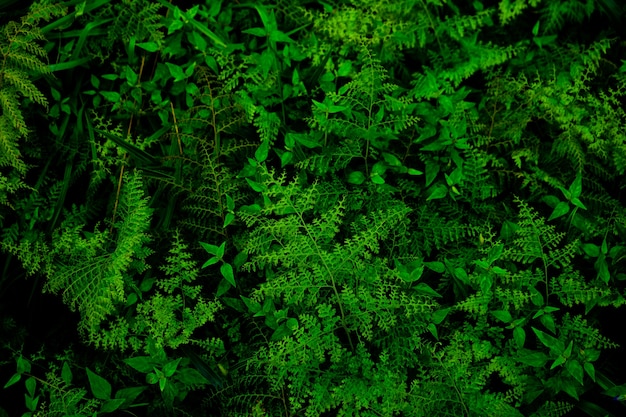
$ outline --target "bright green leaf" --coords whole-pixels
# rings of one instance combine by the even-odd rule
[[[167,62],[165,64],[169,70],[170,73],[174,79],[175,82],[181,81],[187,78],[182,68],[178,65]]]
[[[257,192],[261,192],[265,190],[265,186],[264,186],[261,184],[251,180],[248,178],[246,178],[246,180],[252,189]]]
[[[224,223],[223,226],[224,228],[230,225],[235,219],[235,215],[232,213],[227,213],[225,217]]]
[[[169,362],[163,366],[163,372],[165,376],[166,377],[170,377],[175,373],[182,358],[178,358]]]
[[[263,162],[267,159],[269,151],[269,143],[267,140],[262,142],[255,152],[255,158],[258,163]]]
[[[429,201],[431,200],[444,198],[447,194],[447,189],[445,185],[440,183],[436,184],[428,190],[428,196],[426,200]]]
[[[211,257],[203,264],[201,268],[205,268],[209,266],[213,265],[219,262],[219,258],[215,257]]]
[[[444,309],[438,310],[432,313],[431,320],[434,324],[440,324],[445,318],[451,310],[451,308],[446,308]]]
[[[253,35],[259,37],[265,37],[269,34],[268,33],[264,28],[256,27],[255,28],[251,28],[241,31],[244,33]]]
[[[578,198],[580,197],[582,190],[582,175],[579,173],[569,188],[569,191],[571,195],[571,199]]]
[[[338,76],[342,77],[346,77],[347,76],[351,73],[352,69],[352,61],[344,61],[339,67],[338,72]]]
[[[116,103],[120,101],[121,97],[119,93],[114,91],[100,91],[100,94],[107,100],[111,102]]]
[[[141,48],[149,52],[155,52],[159,50],[159,45],[155,42],[145,42],[143,43],[137,43],[136,46]]]
[[[570,209],[569,204],[566,202],[559,202],[548,219],[548,220],[552,220],[560,217],[568,213]]]
[[[223,277],[234,287],[236,287],[235,279],[234,278],[234,274],[232,266],[228,263],[225,263],[221,266],[220,271]]]

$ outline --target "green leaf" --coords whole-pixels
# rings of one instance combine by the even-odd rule
[[[137,397],[144,391],[147,389],[144,385],[139,387],[129,387],[120,389],[116,392],[115,397],[117,399],[123,399],[127,404],[132,404]]]
[[[554,333],[556,333],[556,325],[554,319],[554,317],[550,314],[544,314],[539,317],[539,321],[549,330]]]
[[[583,368],[578,361],[579,360],[574,359],[570,360],[566,363],[565,367],[574,378],[580,385],[584,385],[583,377],[584,373],[583,372]]]
[[[571,199],[578,198],[580,197],[582,190],[582,175],[579,173],[569,188],[569,191],[571,195]]]
[[[225,279],[221,279],[218,285],[217,292],[216,290],[216,295],[218,298],[225,294],[233,286]]]
[[[563,351],[562,342],[555,338],[542,331],[532,327],[532,329],[538,338],[541,342],[543,344],[547,347],[560,353]]]
[[[197,370],[192,368],[184,368],[179,371],[177,375],[177,379],[183,384],[191,387],[201,385],[207,383],[207,379]]]
[[[260,303],[249,298],[242,296],[240,296],[244,303],[248,308],[250,312],[255,314],[262,310],[262,307]]]
[[[438,310],[432,313],[431,321],[435,324],[440,324],[445,318],[451,310],[451,308],[446,308],[444,309]]]
[[[281,168],[283,168],[289,164],[293,159],[294,154],[291,152],[282,152],[281,154],[280,150],[276,150],[280,155],[281,164]]]
[[[64,362],[61,373],[62,380],[63,380],[65,384],[70,385],[72,381],[73,377],[72,372],[67,362]]]
[[[587,210],[586,206],[577,198],[572,198],[571,201],[573,205],[584,210]]]
[[[379,184],[380,185],[385,183],[385,182],[384,178],[377,173],[372,173],[371,177],[371,181],[375,184]]]
[[[255,159],[259,162],[263,162],[267,159],[269,152],[269,142],[266,140],[261,143],[261,144],[257,149],[255,152]]]
[[[167,62],[166,65],[175,82],[181,81],[187,78],[182,68],[178,65]]]
[[[149,384],[153,385],[159,382],[159,377],[153,372],[146,374],[146,382]]]
[[[21,374],[17,373],[15,374],[14,374],[4,386],[4,388],[7,388],[13,385],[18,382],[21,378]]]
[[[225,249],[226,241],[222,243],[217,249],[216,257],[219,259],[222,259],[224,255],[225,251]]]
[[[235,215],[232,213],[227,213],[224,221],[223,228],[224,228],[230,225],[235,219]]]
[[[414,287],[413,288],[416,293],[428,296],[435,297],[442,297],[442,296],[425,283],[421,282],[422,283],[419,283]]]
[[[556,360],[553,363],[550,368],[551,370],[565,363],[567,359],[563,356],[558,356]]]
[[[291,43],[294,41],[286,34],[278,30],[275,30],[270,33],[269,40],[272,42],[278,42]]]
[[[518,348],[523,348],[525,341],[526,336],[525,332],[523,328],[518,326],[513,329],[513,338]]]
[[[558,218],[568,213],[570,209],[569,204],[566,202],[559,202],[548,219],[548,221]]]
[[[424,266],[425,266],[434,271],[438,273],[443,273],[445,270],[445,265],[441,262],[437,261],[433,261],[431,262],[424,262]]]
[[[440,183],[438,183],[429,189],[428,194],[427,201],[444,198],[447,194],[447,190],[446,186]]]
[[[155,52],[159,50],[159,45],[155,42],[144,42],[142,43],[137,43],[136,46],[141,48],[149,52]]]
[[[217,255],[218,251],[218,246],[202,242],[199,242],[202,247],[210,254],[213,255]]]
[[[268,33],[264,28],[257,27],[248,29],[241,31],[244,33],[253,35],[259,37],[265,37],[269,34]]]
[[[583,367],[585,371],[594,382],[596,382],[595,369],[592,363],[588,362],[585,362],[583,366]]]
[[[149,356],[136,356],[138,357],[127,358],[122,361],[136,370],[143,373],[150,373],[156,364],[156,362]]]
[[[39,396],[35,397],[29,396],[30,395],[25,395],[25,404],[28,409],[33,412],[37,410],[38,400],[39,400]]]
[[[330,105],[327,109],[328,113],[337,113],[345,110],[349,108],[346,106],[342,106]]]
[[[520,349],[516,358],[520,362],[530,366],[537,367],[542,367],[548,362],[549,358],[545,353],[537,351],[533,351],[528,349]]]
[[[219,258],[215,257],[211,257],[213,258],[210,258],[203,264],[201,268],[205,268],[209,266],[213,265],[219,262],[220,261]]]
[[[439,103],[441,107],[444,111],[444,115],[448,115],[453,113],[454,111],[454,104],[451,98],[447,96],[443,95],[440,95],[438,99]]]
[[[600,249],[597,245],[589,243],[585,243],[587,244],[583,244],[582,248],[583,250],[588,256],[593,257],[598,257],[600,254]]]
[[[100,94],[107,100],[114,103],[120,102],[121,98],[120,94],[118,92],[112,91],[100,91]]]
[[[313,103],[316,107],[324,112],[327,112],[328,110],[328,106],[325,104],[316,100],[312,100]]]
[[[504,244],[499,244],[492,247],[489,252],[488,259],[488,264],[491,265],[492,263],[500,258],[503,252],[504,246]]]
[[[228,263],[225,263],[221,266],[220,271],[223,277],[234,287],[236,287],[235,279],[234,278],[234,274],[232,266]]]
[[[270,340],[274,341],[278,341],[282,339],[287,336],[291,335],[293,333],[291,329],[285,324],[280,325],[277,329],[276,327],[276,329],[271,336]]]
[[[24,356],[20,356],[17,360],[17,373],[31,372],[31,363],[27,360],[22,357]]]
[[[245,178],[248,183],[253,190],[257,192],[261,192],[265,190],[265,186],[264,186],[261,184],[251,180],[249,178]]]
[[[299,326],[298,320],[294,318],[288,318],[286,322],[286,326],[291,330],[296,330]]]
[[[91,391],[95,398],[103,400],[107,400],[111,398],[111,394],[112,390],[110,383],[100,376],[94,373],[88,368],[86,368],[87,375],[89,380]]]
[[[513,319],[510,313],[510,312],[503,310],[495,310],[491,312],[496,318],[505,323],[510,323]]]
[[[352,184],[359,185],[363,184],[365,180],[365,176],[362,172],[358,171],[352,171],[348,176],[348,177],[347,181]]]
[[[433,323],[429,323],[427,327],[427,328],[433,336],[434,337],[438,340],[438,333],[436,325]]]
[[[170,377],[175,373],[178,367],[179,363],[182,358],[178,358],[169,362],[163,366],[163,372],[165,376],[169,378]]]
[[[106,401],[102,406],[100,410],[101,413],[110,413],[115,411],[119,409],[126,401],[125,399],[113,399]]]
[[[345,77],[349,75],[352,70],[352,61],[344,61],[339,67],[338,72],[338,76],[343,77]]]
[[[29,377],[25,382],[25,386],[29,395],[32,397],[36,396],[35,395],[36,387],[37,380],[33,377]]]

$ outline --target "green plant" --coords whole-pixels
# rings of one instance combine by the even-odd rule
[[[626,220],[621,177],[626,166],[623,45],[592,24],[610,11],[617,34],[621,10],[611,1],[471,1],[406,0],[395,2],[288,1],[240,2],[213,1],[188,7],[163,0],[40,1],[2,17],[0,81],[0,245],[5,256],[0,284],[3,350],[13,352],[6,390],[24,390],[26,403],[6,412],[33,415],[93,415],[141,410],[154,415],[297,416],[564,416],[575,408],[594,417],[620,414],[592,396],[599,391],[621,396],[611,350],[624,342],[604,318],[607,311],[623,309]],[[60,341],[76,336],[71,354],[52,345],[32,356],[32,337],[50,333],[35,327],[41,315],[56,317],[50,296],[77,314],[78,329],[66,328]]]

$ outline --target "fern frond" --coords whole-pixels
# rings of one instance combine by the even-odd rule
[[[27,169],[26,165],[22,159],[22,156],[17,145],[15,138],[19,136],[20,134],[14,126],[10,118],[7,114],[2,114],[0,117],[0,166],[7,166],[15,168],[17,172],[24,174]],[[3,93],[0,90],[0,102]]]
[[[73,225],[66,221],[62,227],[63,231],[53,242],[54,271],[49,275],[44,290],[54,293],[62,293],[64,302],[73,310],[78,310],[81,314],[81,328],[91,340],[103,320],[115,311],[117,304],[125,301],[125,287],[126,273],[133,262],[139,260],[140,269],[145,269],[147,265],[142,261],[152,252],[144,246],[150,241],[147,232],[150,226],[151,212],[143,193],[141,176],[137,173],[125,175],[118,211],[119,221],[113,226],[117,234],[113,240],[109,233],[97,231],[89,234],[85,238],[81,236],[81,225]],[[109,245],[115,245],[111,252]]]

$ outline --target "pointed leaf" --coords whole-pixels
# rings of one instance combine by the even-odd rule
[[[228,263],[225,263],[221,266],[220,271],[223,277],[234,287],[236,287],[235,279],[234,278],[234,274],[232,266]]]
[[[566,202],[559,202],[548,219],[548,220],[552,220],[560,217],[568,213],[570,209],[569,204]]]
[[[65,384],[70,385],[73,377],[72,372],[67,362],[64,362],[62,369],[61,375],[62,379],[65,383]]]
[[[95,398],[103,400],[107,400],[111,398],[111,394],[112,390],[110,383],[105,379],[98,375],[94,373],[88,368],[86,368],[87,375],[89,380],[91,391]]]

